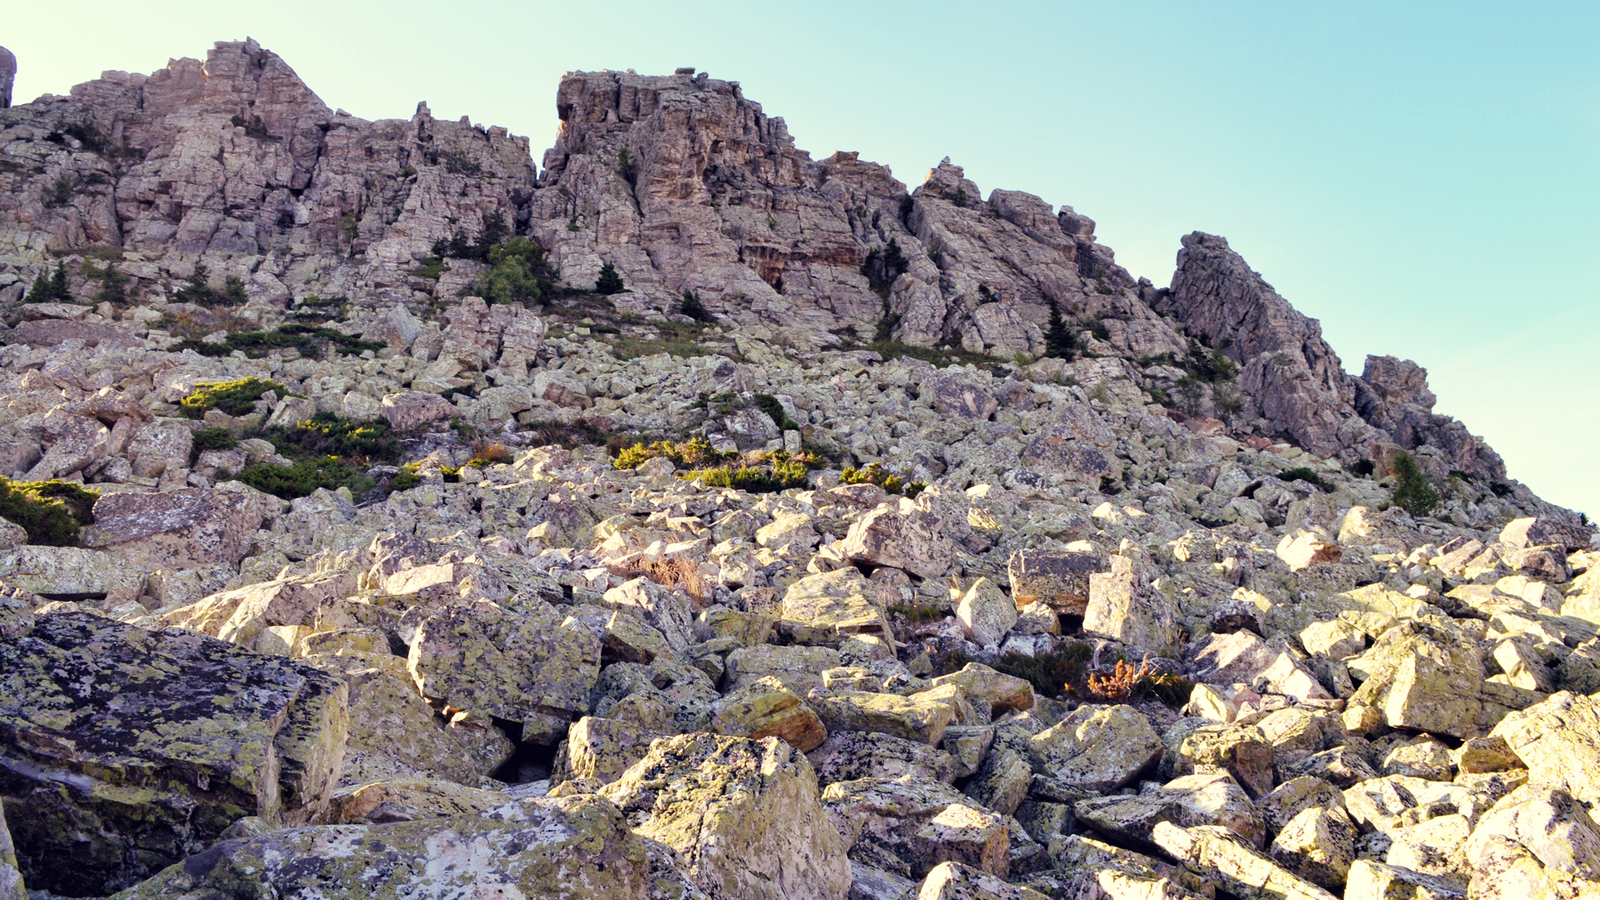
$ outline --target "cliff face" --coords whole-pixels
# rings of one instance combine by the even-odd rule
[[[1432,414],[1420,371],[1374,362],[1360,378],[1347,375],[1315,323],[1296,312],[1217,237],[1185,237],[1170,290],[1135,281],[1095,239],[1093,220],[1024,192],[996,190],[987,197],[946,159],[912,192],[885,168],[843,152],[817,162],[796,147],[783,122],[743,96],[740,84],[682,70],[668,77],[609,72],[569,74],[556,91],[561,131],[538,174],[525,140],[500,129],[435,121],[424,103],[411,121],[367,122],[327,108],[282,60],[253,42],[219,43],[204,62],[178,59],[151,76],[117,73],[7,112],[0,124],[0,262],[16,279],[0,300],[12,304],[46,268],[42,259],[93,247],[118,247],[139,255],[124,267],[140,297],[158,303],[203,260],[214,277],[241,276],[255,305],[282,309],[312,296],[346,296],[361,309],[400,304],[413,311],[462,295],[478,270],[468,261],[437,278],[414,275],[441,239],[479,234],[498,216],[545,247],[565,283],[586,287],[610,261],[629,286],[618,307],[640,315],[672,310],[688,290],[718,317],[757,335],[812,349],[885,336],[917,346],[949,345],[1002,358],[1045,351],[1043,330],[1053,304],[1099,354],[1189,361],[1196,336],[1240,364],[1244,428],[1349,462],[1388,442],[1423,454],[1432,468],[1504,479],[1500,459],[1452,420]],[[1215,397],[1207,393],[1189,412],[1215,414]]]

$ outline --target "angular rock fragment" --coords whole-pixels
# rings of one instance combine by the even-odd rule
[[[104,894],[133,883],[209,845],[239,816],[256,815],[275,822],[304,823],[324,816],[342,765],[349,725],[345,682],[297,662],[246,653],[215,639],[179,632],[151,632],[85,613],[40,615],[31,631],[0,643],[0,666],[10,687],[0,699],[0,794],[4,794],[22,873],[34,888],[81,896]]]
[[[125,900],[231,895],[244,896],[321,897],[330,900],[355,900],[377,896],[403,896],[427,900],[487,896],[518,896],[573,900],[596,897],[641,900],[649,898],[649,863],[645,846],[613,804],[592,795],[519,801],[474,814],[442,819],[375,825],[349,825],[300,828],[223,841],[118,896]]]
[[[600,796],[615,802],[640,836],[664,842],[680,854],[692,883],[713,897],[843,900],[851,879],[844,846],[820,804],[815,775],[802,753],[773,738],[758,741],[704,734],[689,734],[656,740],[646,757],[600,791]]]

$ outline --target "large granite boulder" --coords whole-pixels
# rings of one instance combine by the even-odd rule
[[[5,797],[22,870],[32,886],[71,895],[98,895],[127,886],[211,844],[239,817],[251,815],[286,824],[313,822],[324,814],[340,773],[348,730],[347,689],[344,681],[297,662],[247,653],[224,642],[191,633],[151,632],[85,613],[65,612],[39,616],[31,632],[0,642],[0,666],[8,688],[0,697],[0,794]]]
[[[693,884],[715,900],[811,900],[842,900],[849,890],[850,876],[844,846],[820,805],[816,776],[803,754],[774,737],[758,741],[699,733],[661,739],[654,743],[646,757],[599,793],[619,805],[638,835],[663,842],[677,851]]]
[[[347,825],[289,829],[223,841],[119,895],[119,900],[210,897],[267,897],[337,900],[392,896],[434,900],[473,897],[648,900],[650,867],[646,847],[614,805],[593,795],[512,802],[484,812],[447,818],[380,825]]]

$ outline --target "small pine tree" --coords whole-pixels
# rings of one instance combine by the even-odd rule
[[[64,263],[59,263],[55,271],[49,278],[42,274],[33,284],[24,301],[28,303],[72,302],[73,298],[68,285],[68,277]]]
[[[1393,502],[1415,517],[1429,514],[1441,502],[1441,497],[1410,454],[1402,452],[1395,458],[1394,467],[1397,483],[1392,495]]]
[[[1076,337],[1069,331],[1063,318],[1057,302],[1053,298],[1050,302],[1050,313],[1045,338],[1045,355],[1059,358],[1069,361],[1074,360],[1078,349]]]
[[[605,262],[602,267],[595,288],[596,292],[605,295],[610,295],[622,292],[626,290],[624,283],[621,277],[616,271],[613,263]]]
[[[696,321],[703,322],[709,322],[714,321],[714,317],[703,305],[695,293],[686,289],[683,295],[683,299],[679,307],[679,313]]]

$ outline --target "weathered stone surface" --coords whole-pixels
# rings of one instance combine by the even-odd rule
[[[1015,885],[982,870],[958,863],[943,862],[930,871],[916,891],[913,900],[1045,900],[1046,895],[1027,887]]]
[[[810,575],[795,582],[784,594],[781,616],[777,628],[797,643],[835,646],[848,635],[859,634],[873,635],[892,640],[893,630],[883,609],[874,599],[876,592],[855,568],[845,568],[832,572]]]
[[[712,898],[843,898],[849,889],[850,877],[843,844],[821,807],[814,773],[802,753],[773,738],[759,741],[694,733],[656,741],[645,758],[600,792],[619,806],[639,835],[666,843],[682,856],[691,881]]]
[[[1263,855],[1250,848],[1247,843],[1232,832],[1219,826],[1199,826],[1186,828],[1166,822],[1155,824],[1152,834],[1153,842],[1168,854],[1182,861],[1198,873],[1217,876],[1233,895],[1254,900],[1333,900],[1334,895],[1282,868]]]
[[[1288,780],[1281,784],[1270,793],[1258,799],[1256,805],[1271,833],[1281,832],[1291,820],[1307,809],[1343,809],[1344,799],[1342,792],[1330,782],[1311,776],[1300,776]]]
[[[996,718],[1008,711],[1024,711],[1034,708],[1036,700],[1032,684],[1024,679],[1002,673],[980,663],[968,663],[960,671],[932,679],[935,686],[952,685],[959,687],[967,699],[976,705],[987,708],[991,718]]]
[[[646,900],[650,896],[646,847],[614,805],[593,795],[517,801],[480,813],[439,820],[377,825],[345,825],[295,829],[224,841],[118,896],[123,900],[216,896],[225,891],[240,896],[322,897],[337,900],[382,896],[437,898],[504,896]]]
[[[1273,646],[1251,632],[1239,631],[1231,634],[1213,634],[1190,645],[1187,654],[1189,662],[1189,676],[1195,681],[1224,685],[1243,683],[1259,691],[1281,694],[1298,699],[1332,699],[1325,687],[1285,649]]]
[[[1161,755],[1163,743],[1145,716],[1130,706],[1093,707],[1084,706],[1075,711],[1060,723],[1032,737],[1029,743],[1029,753],[1035,771],[1069,786],[1096,793],[1108,792],[1126,785],[1142,770]]]
[[[1407,900],[1465,900],[1469,895],[1464,887],[1452,881],[1365,859],[1357,859],[1351,866],[1344,895],[1345,900],[1393,900],[1398,897]]]
[[[210,844],[238,817],[250,814],[285,823],[306,822],[324,815],[341,768],[349,724],[345,683],[302,664],[242,652],[228,644],[194,634],[150,632],[84,613],[42,615],[28,634],[0,642],[0,666],[9,684],[0,705],[0,793],[4,793],[23,874],[35,888],[78,895],[101,894],[126,886]]]
[[[460,414],[456,407],[437,394],[420,391],[408,391],[385,395],[382,399],[382,416],[392,429],[404,432],[415,431],[427,426],[446,421]]]
[[[1588,811],[1567,792],[1543,785],[1527,784],[1503,797],[1477,821],[1460,854],[1469,867],[1470,896],[1508,900],[1513,897],[1582,896],[1582,891],[1595,892],[1600,882],[1600,831]]]
[[[573,622],[558,608],[543,603],[531,605],[520,615],[487,602],[443,608],[418,623],[407,663],[422,695],[457,708],[524,722],[525,731],[542,713],[572,719],[589,711],[589,693],[599,672],[600,640],[591,630]]]
[[[81,545],[102,550],[133,565],[184,568],[217,563],[236,565],[253,549],[257,532],[270,515],[275,518],[279,501],[235,482],[214,488],[200,488],[150,494],[120,493],[103,495],[94,505],[95,523],[80,531]]]
[[[969,638],[980,646],[998,645],[1017,622],[1018,614],[1016,604],[988,578],[980,578],[963,595],[956,608],[956,615],[965,627]]]
[[[1218,825],[1227,828],[1258,849],[1266,845],[1266,831],[1249,798],[1227,774],[1213,772],[1179,777],[1156,789],[1129,796],[1118,795],[1080,800],[1073,807],[1078,820],[1092,826],[1098,831],[1142,844],[1151,844],[1153,829],[1158,822],[1172,822],[1183,826],[1200,825]]]
[[[1133,558],[1114,554],[1110,559],[1110,572],[1091,574],[1088,604],[1085,609],[1083,629],[1086,633],[1105,637],[1147,653],[1166,653],[1175,648],[1177,639],[1174,603],[1165,593],[1149,587]]]
[[[0,807],[0,900],[26,900],[28,893],[19,868],[14,846],[5,819],[3,807]]]
[[[944,531],[946,525],[934,512],[911,501],[902,499],[896,503],[885,504],[869,512],[850,527],[841,550],[845,558],[862,565],[895,567],[923,578],[938,578],[946,573],[954,559],[955,547]]]
[[[958,707],[951,695],[930,691],[907,696],[863,691],[842,691],[838,692],[812,692],[807,701],[830,731],[856,731],[877,732],[938,747],[946,727],[955,720]]]
[[[977,808],[970,799],[949,785],[915,779],[868,778],[829,784],[822,794],[830,818],[843,838],[852,859],[912,878],[920,878],[941,862],[959,862],[1002,877],[1009,873],[1009,832],[1004,816]]]
[[[1563,691],[1528,709],[1508,715],[1495,728],[1491,736],[1503,739],[1512,752],[1526,765],[1533,782],[1563,789],[1585,803],[1600,803],[1600,783],[1594,776],[1600,769],[1600,698],[1577,695]]]
[[[341,651],[338,655],[318,654],[305,657],[303,661],[345,681],[348,690],[349,734],[340,784],[344,788],[374,781],[420,777],[439,778],[474,787],[512,754],[511,743],[491,725],[441,724],[432,707],[418,695],[403,658],[388,654],[386,646],[380,653]]]
[[[501,792],[474,788],[447,781],[421,778],[409,778],[368,783],[338,791],[331,797],[327,818],[328,824],[382,824],[423,819],[436,819],[479,814],[503,805],[511,799]]]
[[[1008,564],[1012,596],[1019,608],[1041,601],[1062,615],[1084,616],[1089,599],[1091,574],[1106,571],[1108,563],[1101,554],[1080,552],[1064,552],[1023,551],[1013,554]]]
[[[807,753],[820,782],[824,785],[863,778],[916,779],[949,783],[956,777],[954,760],[946,751],[923,743],[874,732],[841,731],[830,734],[823,744]]]
[[[771,736],[779,738],[802,752],[812,751],[827,739],[827,730],[815,712],[774,677],[767,676],[727,694],[712,707],[712,728],[716,733],[745,737],[755,740]]]
[[[1339,891],[1343,888],[1356,855],[1359,830],[1341,807],[1322,808],[1315,807],[1302,810],[1280,828],[1269,850],[1269,857],[1295,875],[1331,891]]]
[[[585,786],[597,787],[615,781],[627,770],[647,755],[651,744],[659,735],[635,722],[625,720],[585,716],[577,721],[567,732],[563,774]]]
[[[1185,735],[1172,751],[1172,770],[1175,775],[1189,775],[1198,771],[1225,770],[1252,798],[1259,798],[1271,791],[1274,784],[1274,751],[1259,728],[1248,726],[1204,726]]]

